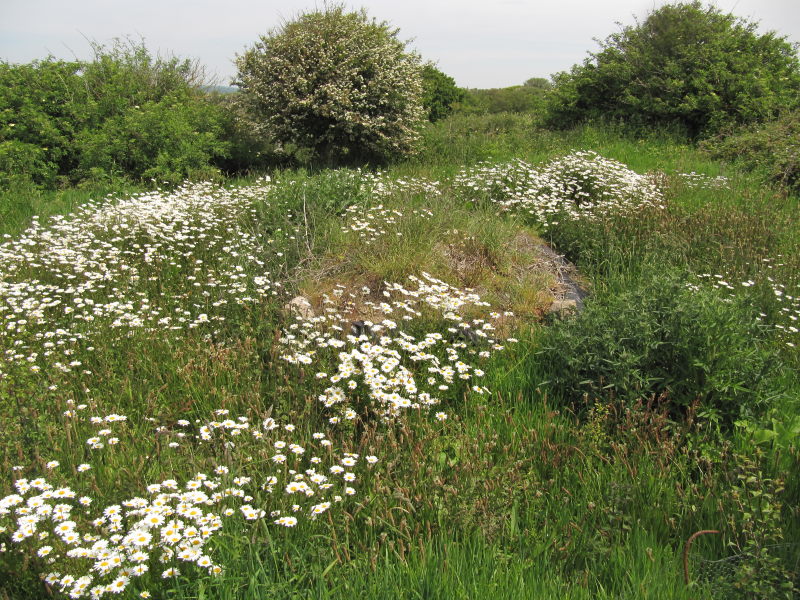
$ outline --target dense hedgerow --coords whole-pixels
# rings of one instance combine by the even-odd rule
[[[784,109],[798,106],[800,86],[800,61],[792,44],[774,33],[760,34],[756,32],[757,24],[721,12],[715,7],[704,8],[699,1],[694,3],[667,5],[654,11],[642,22],[611,35],[602,44],[602,49],[568,72],[561,73],[555,77],[556,86],[548,102],[548,119],[551,125],[568,127],[581,120],[603,119],[623,122],[636,127],[672,127],[694,136],[706,136],[720,130],[723,126],[768,120]]]
[[[417,130],[423,121],[421,65],[418,56],[408,51],[395,30],[386,23],[369,19],[365,11],[349,12],[337,5],[305,14],[260,38],[253,47],[237,57],[237,83],[242,89],[243,99],[261,125],[263,133],[284,146],[284,151],[325,164],[383,162],[413,153],[419,136]]]
[[[105,181],[122,178],[177,183],[187,177],[207,177],[213,175],[212,161],[226,154],[228,144],[222,140],[223,110],[210,102],[199,86],[204,83],[202,67],[190,60],[155,57],[140,43],[118,41],[110,48],[94,45],[94,60],[66,62],[50,58],[23,65],[0,63],[0,187],[31,184],[49,188],[88,181]]]

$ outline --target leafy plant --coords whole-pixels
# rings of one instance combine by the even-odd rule
[[[783,418],[777,413],[770,416],[767,423],[759,423],[744,419],[736,421],[735,425],[751,435],[754,443],[762,445],[771,445],[778,450],[790,452],[797,448],[800,437],[800,414],[787,415]]]
[[[725,300],[712,289],[687,287],[687,282],[674,274],[657,275],[644,273],[641,282],[618,294],[601,297],[587,303],[584,311],[573,320],[563,322],[545,332],[539,358],[547,378],[547,386],[568,402],[580,407],[584,397],[610,399],[625,405],[640,398],[660,397],[669,404],[672,418],[686,417],[688,407],[698,402],[708,417],[728,425],[743,414],[757,413],[766,403],[762,388],[765,378],[773,366],[770,352],[759,343],[762,333],[754,316],[746,306]]]
[[[455,104],[464,100],[466,94],[464,90],[456,86],[455,80],[438,69],[430,63],[423,66],[422,72],[423,90],[423,106],[427,113],[429,122],[435,122],[448,116],[453,112]]]
[[[548,105],[548,118],[551,125],[560,127],[572,125],[575,121],[597,119],[622,120],[634,126],[668,126],[680,128],[692,136],[707,136],[732,123],[749,123],[773,118],[780,110],[797,106],[800,87],[800,65],[795,48],[785,39],[773,33],[759,35],[756,31],[757,24],[721,12],[715,7],[704,8],[700,2],[666,5],[650,13],[646,19],[609,36],[601,45],[602,49],[568,71],[555,76],[556,85]]]
[[[243,99],[262,126],[263,132],[282,145],[286,151],[326,165],[367,162],[383,162],[413,153],[418,138],[417,129],[424,118],[419,58],[405,49],[405,45],[388,23],[369,19],[365,11],[347,13],[342,5],[331,5],[319,11],[305,13],[264,36],[252,47],[237,57],[237,83],[242,89]]]
[[[781,494],[784,489],[782,480],[769,478],[754,459],[744,456],[737,456],[737,465],[730,488],[725,492],[722,502],[727,505],[729,546],[736,553],[732,571],[729,576],[715,581],[715,586],[724,598],[793,598],[798,574],[791,572],[781,557],[781,550],[786,546],[781,519]]]

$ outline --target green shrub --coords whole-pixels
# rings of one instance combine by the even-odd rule
[[[758,35],[755,24],[721,12],[713,7],[703,8],[699,1],[687,4],[666,5],[654,11],[642,22],[611,35],[602,44],[602,49],[571,70],[555,76],[556,86],[548,103],[548,119],[552,126],[567,127],[578,121],[595,119],[620,120],[637,127],[664,126],[681,128],[692,137],[712,134],[727,125],[768,120],[784,109],[798,106],[800,86],[800,65],[795,48],[785,39],[773,33]]]
[[[769,180],[796,192],[800,192],[800,110],[786,112],[777,119],[767,123],[729,131],[703,142],[700,147],[712,158],[734,162],[747,170],[760,173]]]
[[[86,92],[86,118],[89,125],[96,125],[108,118],[118,116],[149,102],[159,102],[167,98],[184,100],[191,96],[202,97],[201,88],[205,82],[206,77],[204,69],[197,61],[172,57],[153,56],[143,43],[125,39],[118,39],[109,47],[93,43],[94,59],[84,64],[81,70],[81,83]]]
[[[422,70],[423,92],[422,102],[430,122],[435,122],[444,118],[452,113],[455,104],[464,100],[466,95],[464,90],[456,86],[455,80],[441,71],[431,64],[425,64]]]
[[[97,178],[103,174],[140,180],[156,180],[160,183],[175,184],[188,177],[207,177],[215,174],[210,162],[227,153],[228,145],[221,141],[223,115],[220,106],[211,103],[200,87],[206,78],[203,69],[197,62],[188,59],[153,57],[143,44],[119,39],[111,48],[94,45],[95,59],[84,67],[81,77],[88,95],[85,105],[85,126],[75,138],[79,157],[76,174],[79,179]]]
[[[86,129],[79,134],[76,141],[80,151],[79,173],[82,178],[95,177],[100,173],[146,180],[156,179],[158,183],[175,184],[186,178],[198,175],[207,176],[212,174],[209,164],[215,156],[225,154],[228,146],[219,139],[221,132],[219,108],[199,99],[167,97],[157,102],[147,102],[123,113],[107,119],[96,129]]]
[[[54,186],[58,175],[65,175],[75,164],[75,150],[72,143],[76,130],[81,126],[82,118],[79,103],[86,95],[81,86],[79,73],[82,63],[48,59],[24,65],[14,65],[0,61],[0,157],[0,184],[7,188],[11,181],[24,178],[37,185]]]
[[[9,189],[16,186],[21,185],[52,184],[55,180],[57,169],[55,164],[47,160],[47,153],[43,148],[34,144],[22,142],[18,140],[5,140],[0,142],[0,189]]]
[[[583,312],[573,319],[562,322],[544,333],[543,348],[539,356],[551,390],[580,408],[586,394],[590,401],[599,398],[629,405],[638,399],[655,397],[667,402],[671,415],[677,419],[685,416],[687,408],[699,401],[699,408],[728,426],[743,414],[756,414],[765,407],[763,383],[772,366],[772,355],[761,342],[763,333],[752,311],[746,305],[724,298],[713,290],[689,285],[677,275],[650,273],[620,293],[601,296],[587,303]]]
[[[341,5],[333,5],[301,16],[264,36],[252,47],[237,57],[238,80],[243,96],[256,120],[261,123],[263,133],[284,146],[286,151],[328,165],[369,162],[384,162],[414,153],[419,136],[417,131],[423,119],[421,70],[418,56],[405,50],[405,45],[387,23],[368,19],[365,11],[347,13]]]
[[[294,162],[290,156],[280,150],[276,144],[259,132],[259,128],[242,103],[240,92],[224,94],[212,93],[209,100],[219,108],[221,119],[221,139],[227,146],[227,154],[215,156],[213,164],[227,174],[262,173],[271,169],[293,166]]]
[[[95,58],[90,62],[66,62],[49,59],[25,65],[0,64],[0,187],[9,188],[23,181],[50,189],[68,183],[78,184],[112,178],[147,179],[175,182],[186,177],[212,174],[210,163],[228,151],[227,144],[221,141],[223,113],[221,108],[210,103],[206,94],[199,87],[203,79],[203,70],[195,61],[153,57],[142,44],[119,40],[109,48],[94,44]]]

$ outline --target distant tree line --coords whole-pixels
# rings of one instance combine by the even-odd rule
[[[549,80],[542,78],[534,78],[527,80],[524,84],[504,88],[484,89],[467,89],[464,98],[457,107],[458,112],[470,114],[495,114],[503,112],[522,113],[539,113],[543,111],[545,104],[545,100],[550,89]]]

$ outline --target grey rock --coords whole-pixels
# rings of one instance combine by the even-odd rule
[[[304,319],[313,318],[315,315],[311,304],[308,299],[302,296],[296,296],[285,305],[284,309],[289,311]]]
[[[374,333],[370,323],[362,320],[355,320],[350,325],[350,334],[356,337],[356,338],[360,338],[362,335],[368,338],[374,337]]]
[[[579,313],[584,308],[584,299],[588,294],[576,280],[578,273],[575,266],[548,246],[544,244],[540,246],[543,257],[550,263],[552,271],[556,274],[559,289],[554,294],[556,298],[548,311],[552,314],[558,314],[562,315]]]
[[[578,312],[579,310],[577,301],[573,299],[560,299],[553,302],[549,309],[549,313],[553,314],[564,315],[572,313],[573,314]]]

